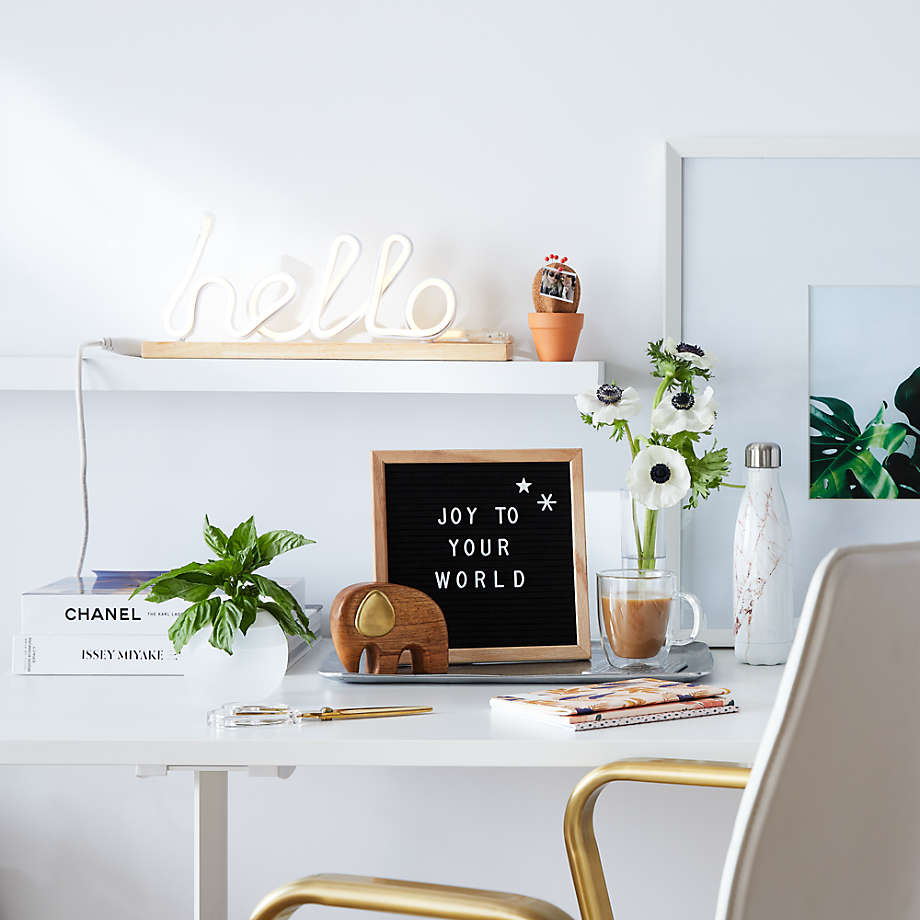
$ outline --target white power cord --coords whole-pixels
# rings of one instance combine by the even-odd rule
[[[80,452],[80,478],[82,509],[82,540],[76,574],[77,580],[81,579],[87,549],[89,533],[89,507],[87,481],[87,449],[85,423],[83,389],[83,361],[85,349],[98,347],[118,354],[141,357],[141,341],[127,338],[104,338],[85,342],[78,347],[76,361],[76,381],[75,390],[78,433]]]

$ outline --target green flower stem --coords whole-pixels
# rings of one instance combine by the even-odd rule
[[[642,551],[642,545],[636,509],[636,503],[634,499],[631,499],[631,508],[634,533],[638,558],[638,563],[641,569]]]
[[[669,374],[663,379],[656,392],[653,402],[653,409],[658,407],[665,393],[673,382],[674,376]]]
[[[658,512],[650,509],[646,509],[644,533],[643,541],[639,549],[639,566],[640,570],[647,570],[654,569],[655,565],[655,550],[657,530],[657,520]]]
[[[632,459],[635,459],[638,452],[638,447],[632,435],[627,421],[623,419],[623,427],[630,447]]]

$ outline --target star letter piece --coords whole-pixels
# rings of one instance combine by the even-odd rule
[[[522,481],[515,483],[519,490],[519,494],[527,492],[529,495],[529,490],[532,483],[528,482],[525,477],[522,477]]]
[[[553,505],[558,502],[552,498],[552,492],[548,496],[541,493],[541,498],[537,501],[538,505],[541,505],[541,511],[553,511]]]

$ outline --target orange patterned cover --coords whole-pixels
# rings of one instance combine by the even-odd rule
[[[696,700],[725,697],[730,694],[730,689],[709,685],[697,685],[649,678],[628,680],[538,691],[519,695],[502,695],[491,699],[492,708],[525,711],[567,718],[589,716],[596,713],[680,703],[689,703]]]

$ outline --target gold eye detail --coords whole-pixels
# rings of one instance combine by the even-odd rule
[[[379,637],[387,634],[393,629],[396,619],[395,611],[388,597],[378,590],[373,590],[364,597],[357,610],[355,620],[355,627],[360,634],[366,637]]]

